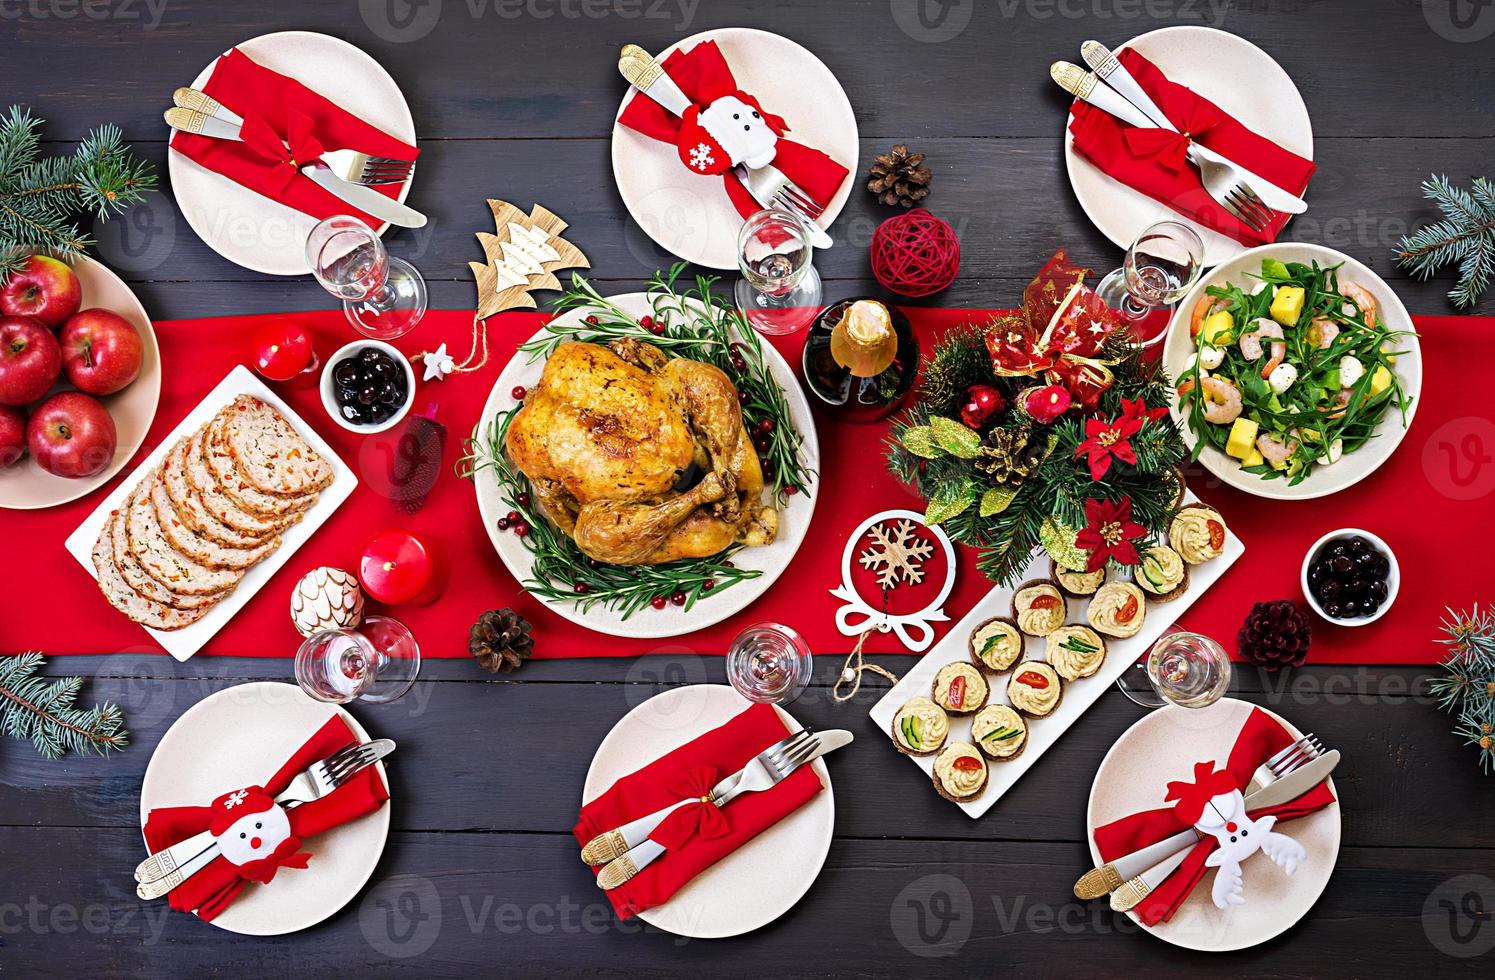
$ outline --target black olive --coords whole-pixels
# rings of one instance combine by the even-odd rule
[[[1353,561],[1347,556],[1342,555],[1334,558],[1331,563],[1331,567],[1334,572],[1340,574],[1344,574],[1350,572],[1354,566]]]
[[[1371,544],[1365,537],[1357,535],[1351,538],[1349,542],[1349,549],[1352,554],[1358,554],[1369,553],[1371,550]]]
[[[1342,591],[1342,583],[1337,579],[1331,578],[1327,578],[1319,585],[1319,593],[1322,599],[1333,599],[1339,597]]]
[[[1327,558],[1332,559],[1348,555],[1348,550],[1346,545],[1341,541],[1335,541],[1330,544],[1326,552]]]
[[[345,403],[340,406],[340,411],[343,419],[351,423],[359,423],[362,412],[360,407],[355,403]]]
[[[377,399],[377,389],[371,384],[360,389],[357,394],[357,401],[364,405],[372,405]]]
[[[386,381],[378,386],[377,393],[377,399],[380,404],[385,405],[395,405],[399,403],[401,399],[401,395],[395,385],[390,382]]]
[[[339,385],[347,386],[353,383],[356,375],[356,363],[350,358],[339,362],[333,370],[333,380]]]
[[[1331,618],[1338,619],[1343,617],[1344,613],[1342,606],[1336,601],[1331,601],[1324,604],[1324,612]]]
[[[1342,603],[1343,612],[1346,617],[1353,617],[1361,615],[1363,610],[1360,601],[1353,599],[1349,599]]]
[[[1369,566],[1369,570],[1372,574],[1383,578],[1389,574],[1390,566],[1388,558],[1383,554],[1377,554],[1373,556],[1373,560]]]
[[[1371,583],[1370,594],[1378,603],[1384,602],[1388,596],[1389,592],[1387,582],[1378,580]]]
[[[359,355],[359,359],[366,364],[371,364],[383,356],[385,356],[379,349],[372,347],[367,347],[362,349]]]

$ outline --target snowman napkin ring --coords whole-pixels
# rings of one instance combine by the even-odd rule
[[[781,117],[764,113],[756,97],[738,90],[717,98],[704,108],[693,104],[684,113],[675,144],[681,161],[694,172],[706,175],[721,175],[740,164],[755,169],[769,165],[776,157],[778,138],[789,129]]]

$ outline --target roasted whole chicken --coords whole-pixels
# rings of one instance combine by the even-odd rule
[[[777,511],[762,503],[763,477],[753,444],[743,425],[737,390],[724,371],[704,362],[670,357],[652,344],[622,338],[607,345],[564,342],[549,356],[540,381],[528,394],[505,436],[508,455],[532,483],[537,503],[548,518],[573,539],[587,556],[609,564],[642,565],[715,555],[734,544],[759,545],[772,542],[777,529]]]

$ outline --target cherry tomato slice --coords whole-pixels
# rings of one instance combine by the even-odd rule
[[[1130,622],[1136,615],[1139,609],[1139,605],[1135,596],[1128,596],[1126,601],[1117,613],[1117,621],[1124,623]]]
[[[966,685],[966,678],[963,676],[957,676],[951,682],[948,689],[948,696],[951,708],[957,710],[963,707]]]
[[[952,763],[952,767],[961,771],[979,771],[983,765],[980,760],[970,756],[963,755],[956,758]]]
[[[1223,526],[1220,522],[1213,520],[1208,520],[1207,525],[1211,549],[1218,550],[1222,548],[1225,540],[1225,531]]]
[[[1040,610],[1044,610],[1056,608],[1060,607],[1061,601],[1058,597],[1046,594],[1035,597],[1031,603],[1031,608]]]
[[[1036,671],[1023,671],[1016,676],[1016,681],[1030,687],[1040,690],[1047,689],[1050,682],[1046,676]]]

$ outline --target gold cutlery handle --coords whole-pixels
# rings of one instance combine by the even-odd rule
[[[222,107],[220,102],[198,89],[187,87],[178,87],[173,94],[173,101],[176,107],[194,111],[209,115],[216,115]]]
[[[1140,875],[1121,884],[1112,890],[1109,901],[1110,907],[1114,910],[1120,912],[1127,912],[1134,908],[1144,900],[1153,890]]]
[[[628,881],[638,873],[638,869],[626,853],[619,856],[607,864],[599,875],[597,881],[600,888],[604,890],[611,890],[620,886]]]
[[[1109,863],[1087,871],[1076,883],[1073,890],[1076,897],[1087,900],[1102,897],[1122,886],[1123,881],[1113,865]]]
[[[618,62],[618,68],[623,77],[640,90],[646,89],[659,79],[664,73],[663,67],[652,55],[640,46],[631,43],[624,46],[621,50]]]
[[[617,830],[613,830],[598,836],[583,847],[581,855],[586,864],[593,866],[607,864],[626,853],[629,848],[622,833]]]
[[[203,112],[179,106],[164,111],[164,118],[168,125],[177,130],[192,133],[201,133],[205,122],[210,116]]]

